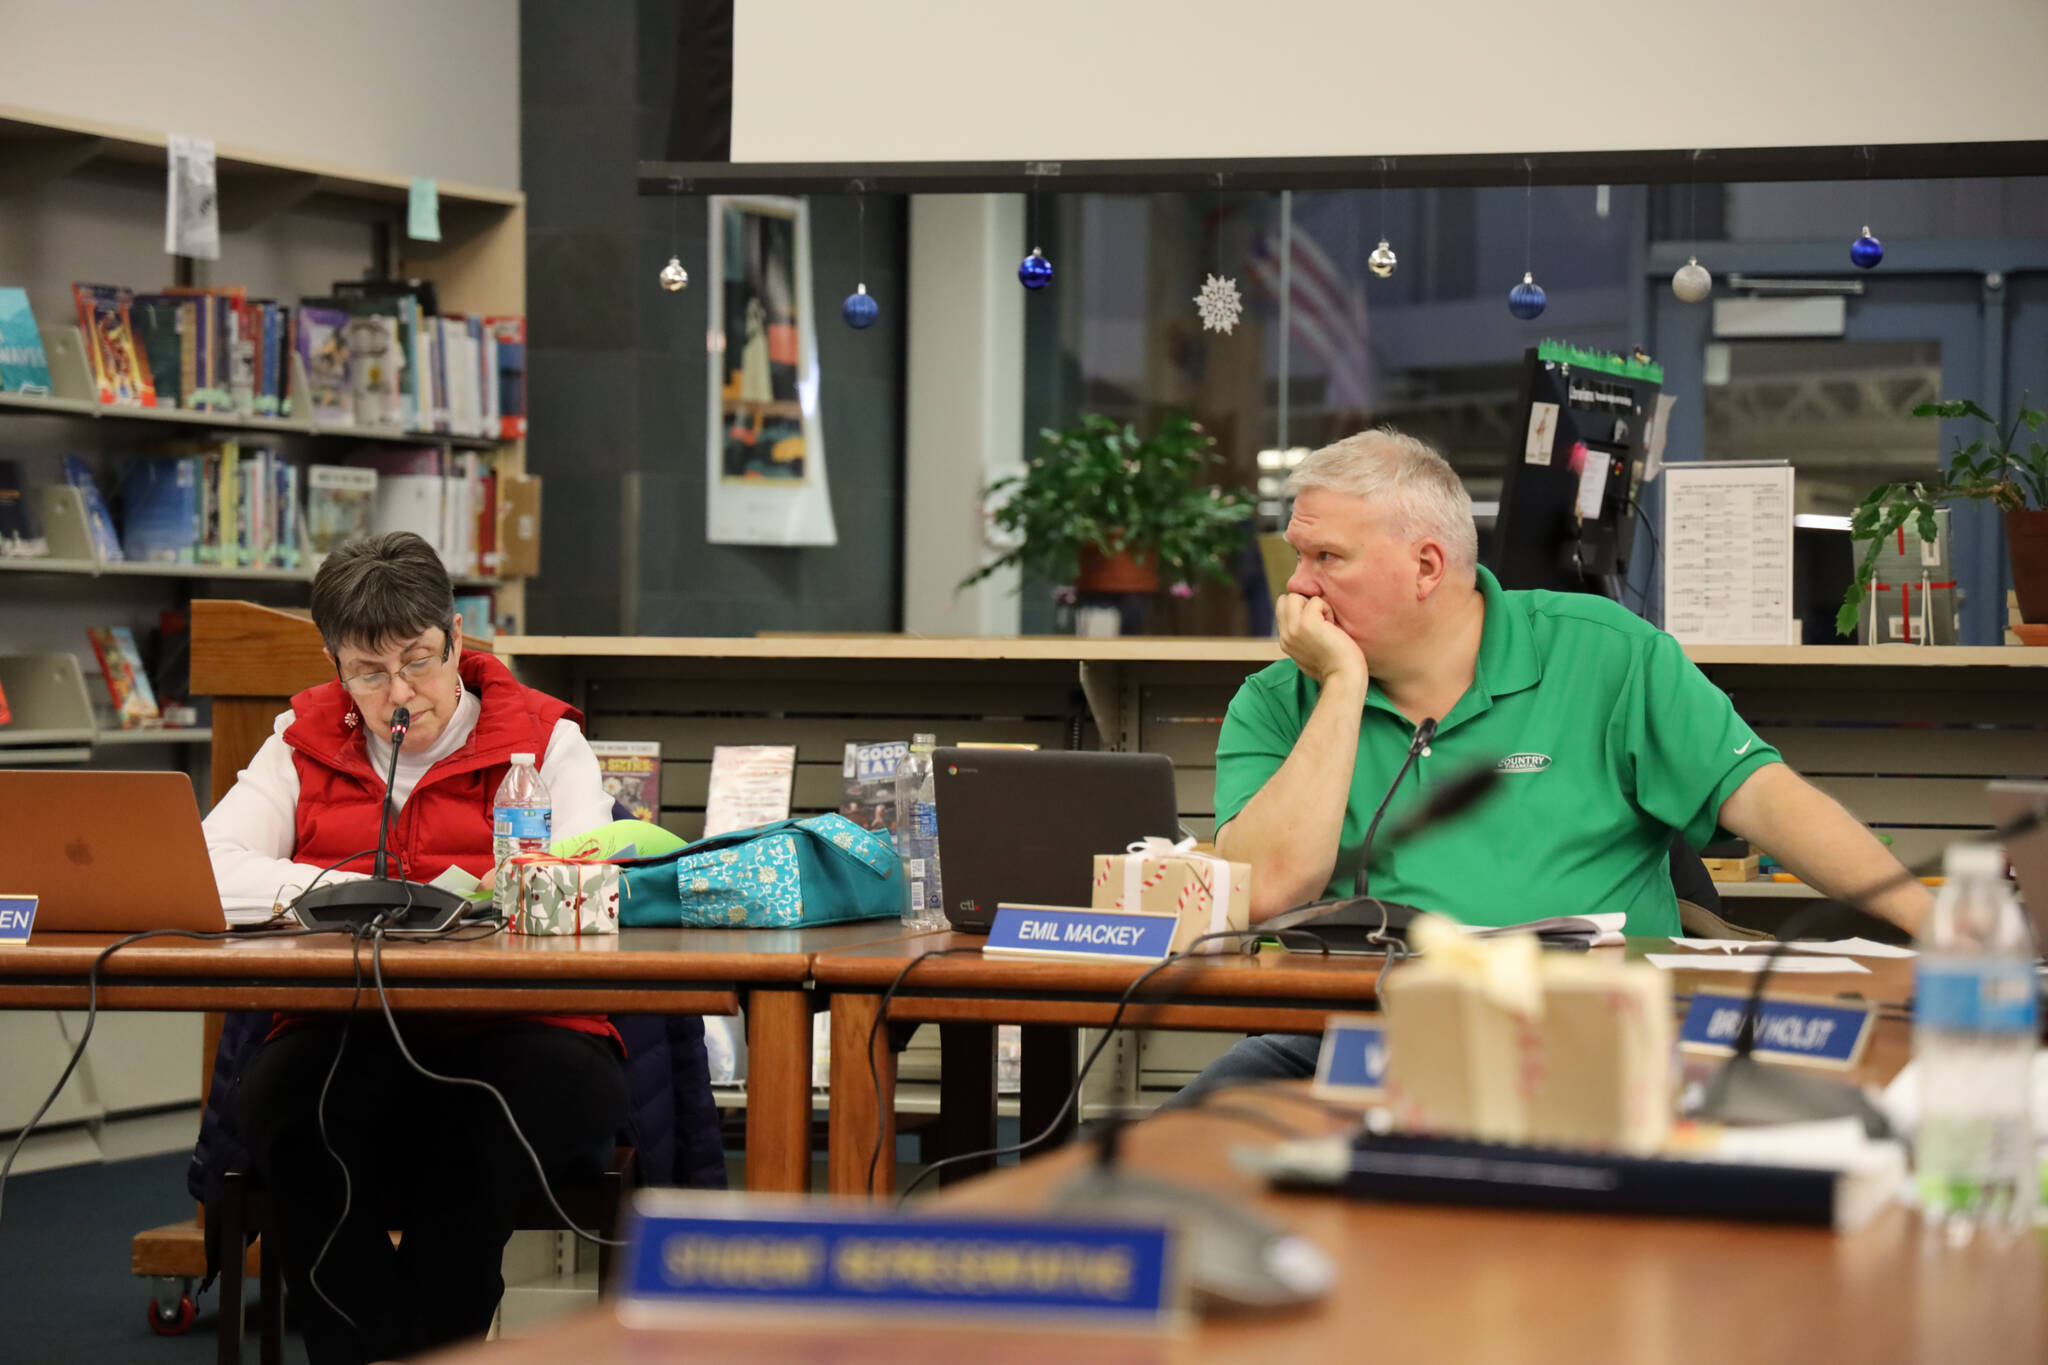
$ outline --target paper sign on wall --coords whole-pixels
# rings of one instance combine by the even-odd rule
[[[410,239],[437,242],[442,239],[439,219],[437,182],[433,177],[412,177],[409,194],[407,235]]]
[[[172,134],[167,137],[168,154],[165,252],[198,259],[218,260],[220,252],[220,241],[215,148],[212,140]]]

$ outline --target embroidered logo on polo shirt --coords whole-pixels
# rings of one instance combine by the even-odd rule
[[[1553,761],[1551,755],[1535,753],[1519,753],[1508,755],[1497,762],[1495,770],[1504,773],[1518,773],[1539,772],[1549,767]]]

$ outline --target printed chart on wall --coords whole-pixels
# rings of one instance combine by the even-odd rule
[[[709,343],[707,538],[712,543],[819,545],[836,544],[822,437],[807,205],[795,199],[713,196],[709,202],[709,259],[716,269]]]
[[[1794,471],[1784,462],[1671,463],[1664,466],[1666,536],[1663,605],[1663,627],[1683,644],[1797,644],[1799,631],[1792,617],[1792,532]]]

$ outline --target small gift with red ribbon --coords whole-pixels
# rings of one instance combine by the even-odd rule
[[[515,855],[510,861],[514,893],[511,906],[505,908],[509,932],[536,935],[611,935],[619,932],[619,905],[623,882],[619,864],[596,858],[567,858],[537,853]]]
[[[1177,915],[1179,922],[1169,951],[1180,952],[1201,935],[1229,930],[1243,930],[1249,926],[1251,866],[1195,851],[1195,840],[1186,838],[1177,843],[1158,837],[1131,842],[1123,854],[1095,855],[1090,908]],[[1242,940],[1218,939],[1201,946],[1197,952],[1224,953],[1241,948]]]

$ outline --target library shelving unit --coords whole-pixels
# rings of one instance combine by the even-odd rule
[[[217,144],[217,190],[223,239],[256,229],[291,231],[290,213],[302,206],[359,220],[367,226],[365,266],[388,277],[431,280],[443,314],[524,314],[525,214],[523,193],[443,181],[438,184],[441,242],[410,241],[404,230],[410,180],[396,175]],[[114,461],[150,440],[213,434],[266,438],[294,460],[317,462],[364,443],[385,442],[487,452],[499,478],[499,544],[507,547],[508,484],[526,479],[524,439],[315,424],[307,403],[293,416],[279,418],[99,404],[74,316],[50,307],[58,281],[42,279],[37,320],[53,378],[49,395],[0,392],[0,445],[6,445],[4,424],[19,417],[115,426]],[[70,704],[99,691],[82,618],[69,674],[87,693],[63,683],[63,657],[0,636],[0,678],[25,680],[4,685],[14,719],[0,728],[0,766],[89,761],[99,747],[119,745],[121,767],[142,758],[185,767],[181,753],[204,753],[205,729],[117,731],[79,721]],[[167,155],[166,134],[0,106],[0,213],[34,213],[38,195],[73,176],[163,188]],[[22,493],[38,498],[49,556],[0,559],[0,608],[49,593],[52,576],[91,581],[93,602],[132,603],[147,579],[183,580],[179,599],[207,582],[307,584],[311,570],[218,565],[107,561],[94,552],[78,490],[59,485]],[[458,577],[457,592],[492,591],[497,627],[517,630],[525,622],[524,577]],[[129,277],[140,280],[171,273],[178,259],[153,254],[133,261]],[[526,486],[519,519],[537,521],[538,490]],[[284,596],[303,604],[304,597],[286,586]]]

